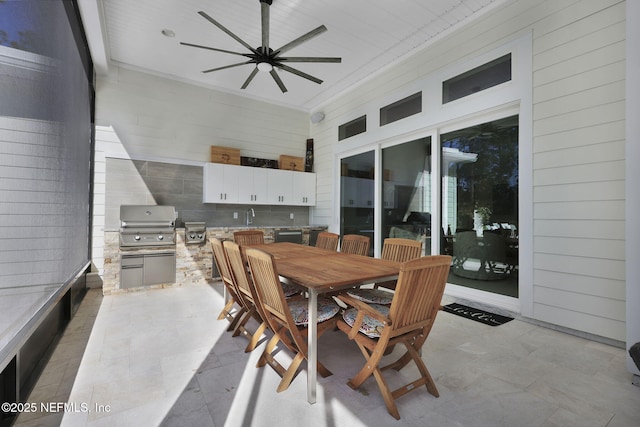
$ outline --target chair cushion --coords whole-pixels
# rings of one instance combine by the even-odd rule
[[[371,304],[391,304],[394,294],[390,292],[378,289],[353,289],[348,291],[347,290],[347,294],[361,301]]]
[[[289,301],[288,303],[291,314],[296,325],[308,325],[308,299],[301,299],[299,300]],[[340,308],[333,300],[326,298],[318,298],[317,313],[318,311],[318,323],[324,322],[337,314]]]
[[[367,315],[365,315],[359,331],[371,338],[379,338],[385,325],[380,321]],[[350,308],[343,312],[343,319],[349,326],[353,327],[358,313],[358,310],[354,308]],[[390,307],[388,305],[370,304],[371,307],[382,314],[388,316]]]
[[[281,282],[281,283],[283,290],[284,296],[287,297],[287,298],[297,294],[300,294],[300,289],[292,285],[287,284]]]

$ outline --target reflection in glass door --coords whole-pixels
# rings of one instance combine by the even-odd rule
[[[383,149],[382,154],[383,181],[382,196],[382,239],[389,237],[405,238],[422,241],[423,246],[423,255],[431,255],[431,234],[432,230],[431,217],[432,202],[431,185],[431,138],[427,137]]]
[[[374,201],[375,187],[374,183],[375,161],[375,156],[373,151],[366,152],[341,159],[341,186],[340,191],[341,195],[340,212],[341,236],[349,234],[355,234],[368,236],[371,242],[369,255],[373,255],[374,239]]]
[[[441,135],[442,154],[442,225],[446,232],[443,238],[442,252],[453,256],[453,260],[449,283],[514,297],[518,296],[518,115],[459,130]]]

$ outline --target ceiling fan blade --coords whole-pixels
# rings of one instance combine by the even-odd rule
[[[320,85],[323,81],[315,77],[301,71],[285,65],[281,64],[276,64],[276,68],[277,67],[283,70],[299,76],[314,82]]]
[[[323,24],[315,29],[301,36],[286,44],[280,48],[276,50],[276,54],[280,54],[289,50],[316,36],[328,30]]]
[[[283,93],[287,93],[287,89],[283,83],[279,76],[273,68],[270,72],[271,75]]]
[[[262,50],[263,54],[267,55],[269,48],[269,35],[270,27],[269,29],[270,13],[270,2],[261,1],[261,16],[262,38]]]
[[[241,56],[250,57],[248,54],[230,51],[206,46],[200,45],[184,42],[180,42],[181,45],[187,46],[204,49],[220,52],[237,55]]]
[[[245,65],[253,62],[255,61],[245,61],[247,62],[238,63],[216,68],[205,70],[201,72],[203,73],[207,73],[225,69],[235,67]]]
[[[276,60],[286,62],[305,62],[326,63],[341,63],[341,58],[335,57],[277,57]]]
[[[199,11],[198,13],[210,22],[216,26],[235,40],[244,46],[252,52],[257,53],[257,51],[247,43],[228,29],[207,14],[203,11]]]
[[[257,67],[255,67],[246,80],[242,86],[241,89],[246,89],[252,80],[258,72],[259,71]]]

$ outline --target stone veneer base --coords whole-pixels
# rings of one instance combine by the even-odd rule
[[[213,237],[223,240],[232,240],[234,231],[249,229],[246,227],[214,227],[206,229],[207,241],[203,244],[195,244],[185,245],[184,240],[184,230],[178,230],[176,234],[176,279],[174,283],[158,284],[133,288],[120,289],[120,262],[122,253],[149,252],[153,250],[145,249],[140,251],[130,250],[121,251],[119,247],[119,231],[106,231],[104,249],[103,294],[107,295],[120,293],[137,292],[142,290],[208,284],[212,283],[219,278],[213,276],[213,259],[211,247],[209,241]],[[309,244],[310,230],[326,229],[326,226],[307,226],[303,227],[255,227],[251,229],[263,230],[266,244],[274,241],[275,232],[281,230],[303,230],[303,244]],[[157,251],[167,251],[174,248],[162,248]]]

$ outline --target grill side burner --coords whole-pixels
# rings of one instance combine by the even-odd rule
[[[176,242],[175,221],[176,214],[174,206],[152,205],[122,205],[120,208],[120,218],[121,222],[120,235],[120,247],[158,247],[175,246]]]
[[[185,244],[200,244],[205,243],[206,239],[206,222],[185,222]]]

